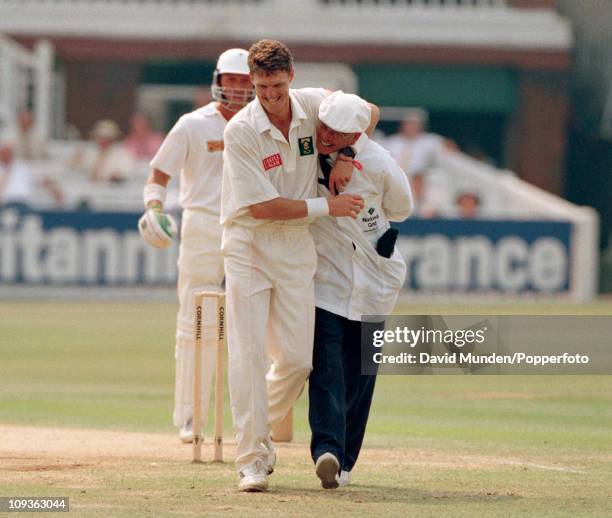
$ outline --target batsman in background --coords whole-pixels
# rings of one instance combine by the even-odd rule
[[[313,240],[308,225],[315,217],[324,215],[357,217],[363,205],[362,197],[342,195],[327,198],[317,197],[317,156],[314,146],[318,106],[329,92],[319,88],[289,89],[294,76],[292,55],[285,45],[275,40],[260,40],[249,49],[249,66],[257,97],[227,125],[224,135],[225,142],[221,216],[225,262],[228,317],[228,362],[230,395],[237,443],[236,465],[239,472],[239,491],[265,491],[268,485],[267,476],[273,469],[275,455],[269,440],[270,425],[282,420],[300,394],[311,369],[314,325],[314,276],[317,258]]]
[[[362,322],[363,315],[386,315],[392,311],[405,278],[406,266],[395,244],[397,230],[391,228],[388,221],[403,221],[410,215],[413,205],[411,191],[405,174],[387,150],[371,140],[364,133],[370,122],[370,107],[358,96],[337,91],[321,102],[316,144],[321,168],[319,195],[330,196],[328,178],[334,161],[347,159],[337,152],[349,145],[355,150],[354,165],[356,169],[344,192],[362,196],[366,204],[357,219],[321,217],[310,225],[318,253],[318,263],[315,278],[316,307],[313,367],[309,382],[309,420],[312,432],[311,454],[323,488],[332,489],[349,483],[349,474],[357,459],[364,436],[375,384],[375,376],[361,375],[361,347],[362,333],[384,328],[384,322]]]
[[[150,163],[152,170],[144,189],[144,202],[147,210],[139,222],[140,232],[147,243],[160,248],[169,247],[176,231],[171,217],[163,212],[167,184],[171,178],[180,178],[180,203],[183,208],[180,249],[178,263],[178,294],[180,305],[177,320],[175,357],[176,363],[175,404],[173,418],[175,425],[180,428],[180,437],[183,442],[193,441],[192,420],[193,416],[194,306],[195,292],[207,290],[220,290],[224,276],[223,258],[220,250],[222,229],[219,222],[223,157],[223,132],[228,121],[254,97],[254,93],[247,64],[248,52],[242,49],[229,49],[219,56],[213,77],[212,94],[215,101],[181,117],[166,137],[159,150]],[[208,343],[202,353],[202,416],[207,415],[216,355],[215,347]]]

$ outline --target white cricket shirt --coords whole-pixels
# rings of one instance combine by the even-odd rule
[[[303,88],[289,91],[292,113],[288,141],[270,121],[257,97],[227,124],[224,136],[225,145],[221,213],[221,223],[226,226],[235,224],[252,227],[272,222],[268,220],[254,219],[247,208],[252,205],[280,197],[297,200],[317,197],[317,182],[318,160],[315,145],[315,133],[319,105],[328,92],[321,88]],[[311,222],[312,218],[301,218],[285,221],[274,221],[274,224],[301,225]]]
[[[223,161],[223,134],[227,121],[217,109],[215,101],[182,116],[167,135],[158,151],[151,161],[149,166],[160,170],[172,178],[180,177],[180,189],[179,202],[184,209],[198,209],[218,218],[220,208]]]
[[[0,163],[0,205],[12,203],[22,203],[27,204],[31,203],[35,187],[35,180],[33,175],[27,164],[19,160],[15,160],[9,168]]]
[[[405,174],[387,150],[363,134],[355,147],[357,153],[355,159],[363,169],[354,168],[352,177],[344,192],[351,194],[359,194],[364,198],[365,206],[356,220],[349,217],[335,218],[329,216],[317,218],[310,227],[317,248],[318,262],[315,280],[316,306],[351,320],[361,320],[362,315],[386,315],[392,311],[406,276],[406,266],[397,248],[389,259],[380,256],[376,250],[376,243],[390,226],[389,221],[404,221],[412,211],[413,203],[410,187]],[[325,186],[319,184],[319,194],[327,197],[331,194]]]

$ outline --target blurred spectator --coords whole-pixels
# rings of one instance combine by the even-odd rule
[[[481,203],[480,198],[477,193],[468,191],[466,192],[459,193],[456,198],[457,217],[464,219],[469,219],[479,217]]]
[[[424,131],[427,124],[428,117],[426,112],[418,107],[410,110],[401,122],[399,133],[391,136],[386,140],[385,145],[399,164],[409,177],[417,171],[426,170],[436,165],[442,153],[446,150],[456,150],[457,146],[453,142],[433,133],[428,133]]]
[[[424,170],[420,170],[415,172],[412,176],[409,176],[409,182],[412,190],[414,206],[413,215],[423,219],[436,217],[438,215],[439,207],[436,207],[434,200],[431,199],[427,183],[428,172]]]
[[[33,196],[33,177],[29,168],[22,162],[15,159],[14,153],[12,145],[6,144],[0,145],[0,205],[28,205]]]
[[[96,123],[89,135],[95,144],[95,148],[90,148],[78,151],[72,162],[73,166],[89,175],[90,180],[97,182],[120,182],[129,178],[134,172],[135,164],[127,150],[118,142],[121,132],[117,123],[111,120],[101,120]]]
[[[18,114],[16,126],[6,135],[6,142],[11,145],[14,154],[17,159],[24,160],[31,160],[47,158],[48,153],[45,141],[34,126],[34,119],[33,114],[29,109],[24,109]]]
[[[46,178],[38,182],[25,161],[16,158],[13,146],[8,144],[0,144],[0,205],[5,206],[9,205],[26,207],[32,204],[36,188],[38,185],[48,191],[53,198],[57,206],[61,206],[63,199],[63,194],[52,180]]]
[[[134,160],[149,162],[158,150],[163,140],[163,135],[152,130],[149,117],[140,112],[135,112],[130,119],[130,130],[123,142],[124,146],[131,155]]]

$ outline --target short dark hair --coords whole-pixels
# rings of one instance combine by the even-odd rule
[[[249,50],[248,64],[251,74],[258,72],[269,75],[279,71],[291,72],[293,68],[293,57],[288,47],[279,41],[268,39],[262,39],[251,46]]]

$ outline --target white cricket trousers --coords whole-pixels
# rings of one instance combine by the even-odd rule
[[[283,419],[299,396],[311,371],[314,327],[314,276],[317,260],[314,242],[307,226],[268,224],[252,228],[234,225],[225,228],[223,240],[228,318],[228,374],[231,404],[237,444],[236,466],[239,471],[257,459],[263,459],[266,451],[262,444],[269,434],[270,426]]]
[[[221,289],[224,276],[221,249],[222,228],[217,217],[201,211],[185,209],[182,214],[181,235],[178,264],[178,296],[180,305],[177,318],[175,357],[176,361],[175,400],[173,419],[175,426],[182,426],[193,416],[194,358],[195,343],[194,330],[194,312],[195,292]],[[202,368],[202,410],[203,422],[205,426],[216,359],[216,345],[210,341],[203,341]]]

